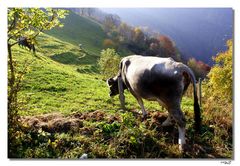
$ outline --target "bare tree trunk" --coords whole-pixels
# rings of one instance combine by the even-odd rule
[[[14,95],[14,90],[15,78],[15,74],[13,61],[11,49],[11,45],[9,43],[8,46],[8,56],[9,60],[8,64],[10,69],[10,77],[8,81],[9,81],[9,86],[10,90],[9,88],[8,101],[8,107],[10,106],[13,101]]]

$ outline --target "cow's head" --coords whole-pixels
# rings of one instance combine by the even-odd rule
[[[113,78],[109,78],[107,81],[107,85],[108,84],[110,90],[109,95],[111,97],[115,96],[115,95],[119,94],[118,85],[118,77],[111,77]]]

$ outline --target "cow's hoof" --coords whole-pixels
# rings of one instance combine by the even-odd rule
[[[121,106],[121,110],[126,111],[128,109],[124,106]]]
[[[164,127],[172,126],[173,125],[172,118],[168,117],[162,124],[163,128]]]
[[[182,153],[186,152],[188,148],[186,147],[189,147],[185,144],[179,144],[179,149],[180,153]]]
[[[146,120],[147,118],[147,114],[145,115],[143,115],[141,120],[142,122]]]
[[[163,128],[164,127],[172,126],[174,124],[170,121],[164,121],[162,124]]]
[[[183,145],[179,145],[179,149],[180,153],[183,153],[184,151],[184,146]]]

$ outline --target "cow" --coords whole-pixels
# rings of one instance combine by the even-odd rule
[[[24,37],[20,37],[18,40],[18,45],[23,47],[27,47],[31,52],[32,49],[34,54],[35,52],[35,47],[33,43],[31,43],[31,42],[28,38]]]
[[[110,89],[109,95],[112,97],[119,94],[121,105],[124,109],[125,96],[124,98],[124,90],[128,89],[133,96],[135,97],[141,108],[142,113],[144,118],[146,118],[147,113],[144,107],[143,99],[153,101],[157,101],[161,105],[168,110],[168,116],[162,125],[166,126],[170,125],[173,120],[177,123],[179,135],[178,139],[179,147],[180,151],[183,151],[186,143],[185,138],[185,130],[186,122],[185,117],[181,109],[181,103],[182,97],[187,89],[191,81],[193,85],[194,106],[195,131],[200,132],[201,116],[196,87],[196,80],[194,74],[190,68],[182,63],[174,61],[172,58],[165,58],[146,56],[136,55],[132,55],[123,58],[120,63],[119,68],[118,74],[114,77],[108,79],[107,83]]]

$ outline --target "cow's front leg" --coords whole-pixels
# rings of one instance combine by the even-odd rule
[[[137,98],[137,100],[141,108],[142,113],[143,115],[142,120],[144,121],[147,117],[147,113],[144,107],[143,100],[141,98]]]
[[[121,77],[118,77],[118,83],[119,97],[121,105],[121,108],[124,110],[126,110],[125,105],[125,99],[123,86],[123,82]]]

